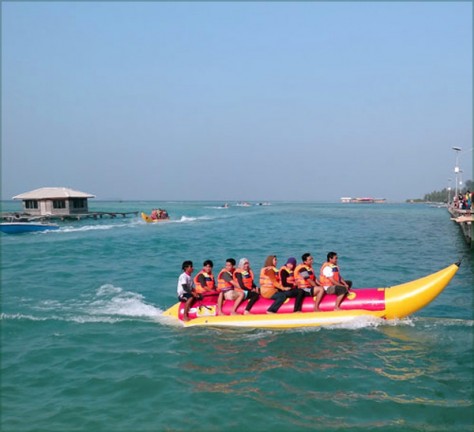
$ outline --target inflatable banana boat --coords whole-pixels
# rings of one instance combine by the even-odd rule
[[[141,217],[145,222],[150,223],[156,223],[166,221],[170,219],[169,217],[165,218],[155,219],[153,219],[145,213],[143,212],[141,212]]]
[[[352,289],[341,305],[341,310],[334,311],[336,295],[325,295],[320,305],[321,312],[313,312],[314,302],[310,297],[305,298],[301,312],[293,312],[294,299],[287,299],[276,314],[267,314],[266,310],[274,301],[260,298],[251,309],[251,314],[243,315],[247,301],[243,302],[237,309],[237,315],[230,315],[232,308],[233,301],[225,301],[222,309],[223,315],[217,315],[217,294],[208,295],[193,304],[189,312],[190,321],[182,322],[184,303],[178,303],[164,312],[164,316],[169,316],[181,321],[186,327],[201,326],[267,328],[286,328],[309,327],[326,325],[343,324],[362,316],[371,316],[388,320],[403,318],[423,308],[438,296],[449,283],[458,270],[460,263],[455,263],[433,274],[396,286],[381,288],[370,288]]]

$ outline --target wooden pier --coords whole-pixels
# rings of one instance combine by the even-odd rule
[[[449,205],[448,210],[451,215],[451,219],[459,225],[463,233],[467,243],[469,244],[472,249],[473,243],[472,238],[473,240],[474,222],[474,217],[470,210],[466,210],[460,209],[450,206]]]
[[[82,220],[83,219],[101,219],[105,217],[114,218],[122,216],[123,217],[127,217],[130,215],[138,216],[139,211],[123,212],[109,211],[107,212],[99,211],[97,212],[92,212],[63,215],[32,215],[27,213],[17,212],[2,213],[1,217],[2,221],[15,222],[43,221],[47,222],[52,221]]]

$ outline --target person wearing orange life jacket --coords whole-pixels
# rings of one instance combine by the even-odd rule
[[[294,271],[296,267],[297,262],[294,257],[289,257],[285,265],[279,270],[280,280],[283,287],[287,289],[285,292],[287,298],[295,298],[294,312],[301,312],[303,301],[306,293],[302,290],[297,288],[295,279],[294,275]],[[275,310],[273,309],[279,310],[277,309],[281,306],[275,302],[270,309]]]
[[[302,302],[304,295],[304,291],[295,289],[294,280],[294,275],[293,270],[296,264],[296,258],[289,258],[285,266],[283,266],[279,271],[276,267],[277,263],[277,257],[271,254],[266,260],[264,266],[261,271],[260,278],[260,289],[262,297],[275,300],[271,306],[267,310],[267,314],[277,313],[282,304],[289,298],[297,297],[295,304],[294,311],[300,311]]]
[[[341,303],[348,293],[352,286],[352,282],[348,280],[344,280],[340,274],[339,269],[337,265],[338,257],[336,252],[329,252],[327,255],[327,261],[322,266],[320,270],[320,281],[324,289],[327,294],[336,294],[337,296],[334,310],[340,310]]]
[[[295,277],[296,286],[304,291],[304,296],[316,297],[314,305],[314,311],[320,311],[319,306],[323,296],[325,292],[323,288],[315,276],[314,271],[312,267],[314,260],[310,253],[306,253],[302,255],[302,264],[298,265],[295,269],[294,273]]]
[[[216,294],[216,286],[214,276],[212,273],[213,263],[210,259],[203,262],[203,268],[194,278],[194,282],[196,286],[196,292],[200,294],[206,293],[207,294]]]
[[[252,307],[259,298],[258,289],[254,282],[254,275],[252,269],[251,271],[249,260],[246,258],[240,258],[238,267],[234,273],[234,279],[238,285],[238,289],[244,293],[244,299],[248,299],[248,303],[245,308],[244,314],[249,314]]]
[[[277,257],[274,255],[269,255],[266,259],[263,267],[260,272],[260,293],[262,297],[269,299],[275,294],[282,291],[282,287],[279,280],[279,272],[276,267],[277,261]]]
[[[234,303],[230,315],[235,315],[237,314],[236,310],[243,300],[245,295],[243,291],[239,290],[239,286],[233,277],[235,270],[236,261],[232,258],[227,258],[225,266],[219,273],[217,279],[217,289],[219,293],[217,305],[217,314],[222,316],[222,307],[224,299],[234,301]]]

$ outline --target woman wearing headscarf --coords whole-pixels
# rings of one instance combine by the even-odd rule
[[[245,258],[240,258],[238,266],[234,273],[234,279],[239,286],[238,290],[239,289],[244,292],[244,299],[248,300],[248,303],[244,311],[244,314],[249,314],[252,307],[259,298],[258,289],[254,282],[254,274],[250,267],[249,259]]]
[[[274,255],[269,255],[265,261],[264,266],[261,270],[260,277],[261,295],[265,298],[275,300],[273,304],[268,308],[267,313],[277,313],[279,309],[286,299],[296,297],[294,308],[295,312],[301,311],[302,302],[304,293],[299,290],[295,289],[293,271],[296,264],[296,259],[292,257],[288,259],[286,264],[279,271],[277,268],[277,257]]]

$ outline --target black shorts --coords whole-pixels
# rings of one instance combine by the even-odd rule
[[[325,290],[327,294],[335,294],[339,296],[339,295],[347,293],[348,291],[345,287],[341,286],[330,286],[325,289]]]
[[[179,296],[178,295],[178,300],[181,302],[186,302],[189,298],[193,297],[191,293],[186,293],[185,291],[185,293]]]
[[[178,295],[178,300],[182,302],[186,302],[189,298],[193,298],[194,296],[190,293],[185,293],[179,296]],[[199,294],[196,298],[196,300],[198,300],[202,299],[202,296],[200,295]]]

